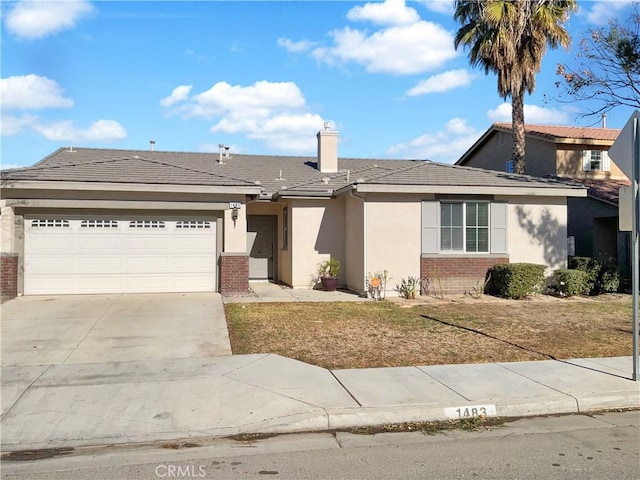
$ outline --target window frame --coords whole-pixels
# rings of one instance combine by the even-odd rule
[[[438,249],[440,253],[453,254],[485,255],[491,253],[491,202],[483,200],[440,200],[439,204],[440,214],[440,221],[438,227],[439,242]],[[467,250],[467,230],[473,227],[477,233],[481,229],[486,230],[487,246],[486,250]],[[447,225],[443,225],[442,218],[442,208],[446,205],[462,205],[462,211],[461,216],[462,224],[459,226]],[[454,228],[460,228],[462,232],[461,249],[444,249],[442,245],[443,232],[446,227],[451,230]],[[477,221],[475,226],[469,226],[467,222],[467,209],[470,204],[479,205],[486,205],[486,225],[479,225]],[[478,235],[476,235],[476,247],[478,243]]]
[[[590,149],[586,149],[582,151],[582,171],[587,172],[610,172],[610,160],[608,156],[608,152],[606,150]],[[593,156],[594,153],[598,153],[600,158],[598,159],[594,159]],[[597,168],[594,168],[594,163],[597,164]]]

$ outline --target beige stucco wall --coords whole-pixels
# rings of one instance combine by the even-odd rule
[[[14,209],[6,206],[4,201],[0,201],[0,253],[16,253],[14,244],[15,230],[14,226],[15,222]]]
[[[555,175],[556,165],[555,161],[556,155],[556,147],[555,143],[538,139],[533,137],[527,137],[525,140],[525,174],[540,177],[547,175]],[[511,145],[511,137],[509,142]]]
[[[582,154],[583,150],[598,149],[602,149],[602,147],[594,147],[586,145],[563,145],[558,147],[557,158],[557,171],[559,176],[564,176],[582,178],[609,179],[622,180],[627,178],[612,159],[611,166],[610,172],[588,171],[583,171],[583,165]]]
[[[551,269],[566,268],[567,252],[567,211],[565,198],[545,197],[511,197],[497,200],[505,200],[509,201],[508,210],[508,246],[510,263],[521,262],[543,264],[547,265]]]
[[[341,279],[348,274],[344,251],[344,198],[330,200],[291,200],[290,209],[291,220],[290,224],[291,236],[290,249],[292,253],[292,274],[291,285],[295,288],[312,288],[319,263],[332,257],[337,258],[342,264]]]
[[[509,135],[505,134],[502,137],[494,133],[484,144],[480,146],[471,158],[469,158],[465,166],[480,168],[498,171],[505,171],[507,161],[511,159],[512,153],[512,143]],[[502,144],[500,140],[505,140]]]
[[[389,293],[401,279],[409,276],[420,277],[421,239],[421,205],[422,197],[403,196],[399,197],[381,195],[377,196],[369,195],[367,199],[366,210],[366,257],[365,274],[387,270],[390,279],[386,287]]]
[[[365,284],[364,255],[364,233],[365,211],[366,205],[363,199],[346,196],[345,199],[345,272],[344,279],[347,285],[350,289],[359,293],[363,293],[366,289]]]

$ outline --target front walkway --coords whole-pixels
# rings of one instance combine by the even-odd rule
[[[245,296],[223,296],[224,303],[253,303],[276,302],[329,302],[352,301],[367,301],[367,298],[359,296],[357,293],[345,290],[340,290],[333,292],[327,292],[322,290],[302,289],[296,289],[270,282],[262,281],[253,281],[249,283],[253,294]]]

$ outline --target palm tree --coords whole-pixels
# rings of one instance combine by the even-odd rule
[[[535,87],[535,76],[539,70],[548,44],[552,49],[561,46],[568,47],[571,39],[563,24],[569,18],[569,13],[577,8],[576,0],[456,0],[454,18],[462,25],[455,37],[455,49],[462,45],[469,48],[469,59],[471,66],[484,66],[485,73],[494,72],[498,78],[498,93],[505,100],[509,95],[512,100],[513,157],[515,173],[524,174],[525,141],[524,132],[524,92],[532,93]]]

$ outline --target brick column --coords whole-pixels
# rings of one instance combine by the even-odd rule
[[[249,255],[240,253],[233,253],[223,252],[220,258],[220,293],[223,295],[244,295],[250,292],[249,281]]]
[[[0,256],[0,297],[5,298],[14,298],[17,296],[18,274],[18,254],[2,253]]]
[[[463,294],[467,292],[473,292],[473,288],[480,288],[485,280],[488,269],[498,263],[509,263],[509,256],[445,256],[439,255],[435,256],[423,255],[421,259],[421,278],[428,278],[429,282],[428,289],[430,294]]]

